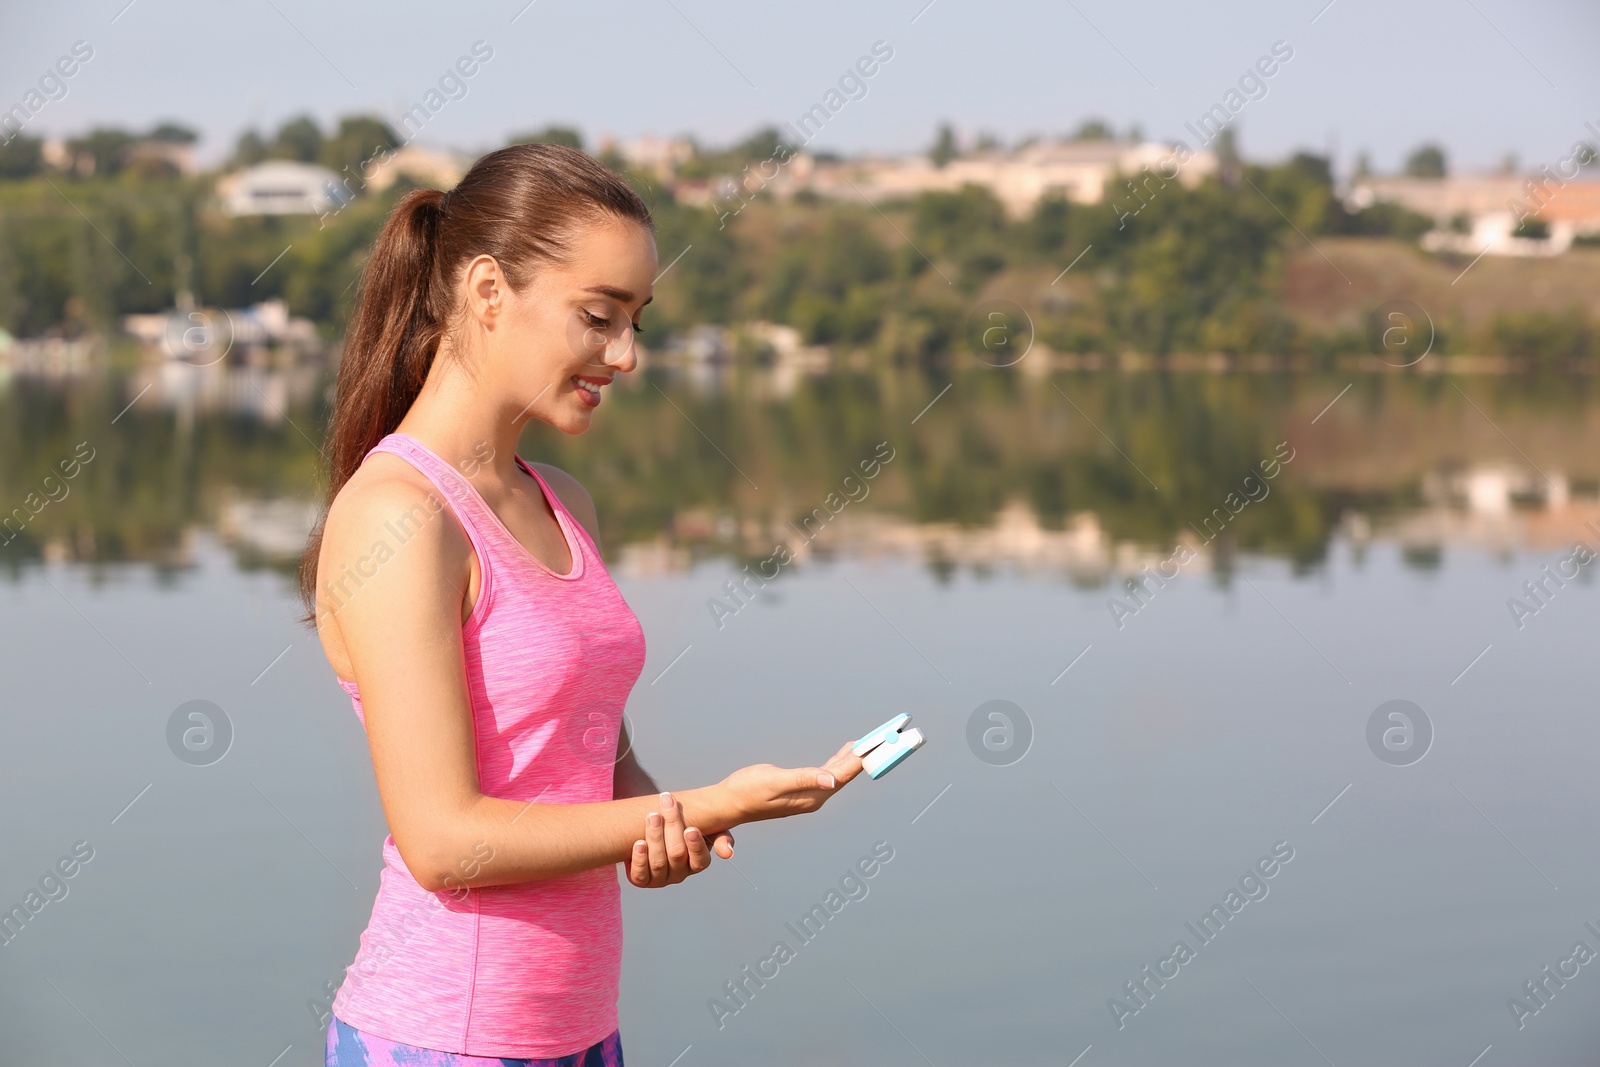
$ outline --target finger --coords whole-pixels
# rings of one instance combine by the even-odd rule
[[[861,758],[853,754],[854,742],[848,742],[823,765],[823,770],[833,773],[840,784],[850,781],[862,771],[863,765]]]
[[[733,837],[729,831],[720,831],[712,837],[712,850],[723,859],[731,859],[733,855]]]
[[[648,848],[645,839],[640,839],[635,842],[630,859],[628,869],[628,876],[631,883],[639,887],[649,887],[650,873],[648,863]]]
[[[791,791],[822,790],[830,792],[836,787],[837,779],[828,769],[821,767],[809,767],[793,771]]]
[[[652,811],[646,816],[646,838],[648,849],[648,865],[651,875],[651,887],[665,886],[670,871],[665,842],[664,818],[660,812]]]
[[[676,883],[691,873],[689,861],[689,848],[684,838],[685,822],[681,805],[669,792],[662,792],[661,797],[665,822],[664,835],[668,862],[670,883]]]
[[[711,862],[711,852],[704,836],[698,828],[688,826],[683,835],[687,850],[687,858],[689,873],[697,873],[709,867]]]
[[[840,762],[847,756],[853,756],[852,751],[855,741],[847,741],[841,747],[826,763],[830,765]]]

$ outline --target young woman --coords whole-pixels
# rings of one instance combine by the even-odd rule
[[[635,887],[668,887],[733,854],[732,826],[814,811],[862,769],[848,742],[821,767],[747,766],[712,786],[663,793],[632,752],[621,712],[646,656],[641,628],[600,561],[592,500],[571,475],[515,455],[522,426],[536,418],[572,435],[585,431],[613,378],[636,367],[633,338],[658,267],[650,212],[625,182],[582,152],[550,145],[519,145],[484,155],[452,191],[414,190],[395,206],[367,263],[344,347],[327,445],[329,506],[301,561],[301,591],[329,661],[367,731],[379,794],[390,830],[373,914],[332,1006],[326,1063],[336,1065],[441,1064],[621,1065],[617,1010],[621,946],[619,862]]]

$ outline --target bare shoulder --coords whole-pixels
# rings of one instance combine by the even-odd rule
[[[364,577],[373,565],[395,556],[401,544],[414,544],[423,551],[408,552],[408,566],[451,565],[458,560],[466,566],[469,546],[457,523],[437,521],[448,507],[432,483],[422,473],[401,458],[380,452],[363,463],[336,495],[329,508],[319,560],[319,591],[344,574],[346,566]]]
[[[386,532],[385,525],[414,514],[416,519],[436,515],[442,505],[437,490],[421,472],[398,457],[382,453],[371,457],[355,471],[330,504],[324,535],[324,544],[366,546],[370,539]]]
[[[548,463],[529,461],[529,465],[537,469],[563,504],[584,526],[593,540],[599,542],[597,513],[592,499],[587,491],[577,479],[560,468]]]

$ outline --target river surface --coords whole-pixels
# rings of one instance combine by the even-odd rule
[[[910,712],[928,744],[884,779],[859,778],[817,815],[738,830],[738,856],[664,892],[623,888],[626,936],[620,1027],[629,1064],[1362,1064],[1551,1065],[1591,1062],[1600,1041],[1600,803],[1594,552],[1600,552],[1600,399],[1590,385],[1477,379],[969,374],[722,379],[651,373],[575,440],[530,430],[521,454],[573,470],[596,497],[608,565],[645,631],[649,655],[627,711],[643,763],[669,788],[707,784],[748,763],[810,764],[899,711]],[[362,729],[298,612],[289,573],[316,477],[317,389],[269,378],[215,386],[139,378],[11,384],[0,398],[1,491],[19,506],[35,490],[56,494],[0,552],[0,675],[6,686],[0,781],[0,906],[21,905],[43,881],[52,894],[0,951],[0,1027],[8,1063],[305,1066],[322,1062],[319,1013],[352,957],[377,885],[384,827]],[[180,755],[168,723],[191,700],[216,706],[223,757]],[[746,600],[726,588],[783,544],[794,560]],[[806,941],[794,931],[817,904],[829,917]],[[875,854],[872,878],[847,877]]]

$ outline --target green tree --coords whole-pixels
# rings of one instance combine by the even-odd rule
[[[21,296],[18,286],[18,265],[15,261],[14,244],[9,228],[11,224],[4,216],[0,214],[0,329],[16,332],[23,309]]]
[[[42,168],[42,139],[19,134],[0,144],[0,179],[17,179],[30,177],[38,173]]]
[[[1299,151],[1281,166],[1251,170],[1253,178],[1270,200],[1290,218],[1296,226],[1308,233],[1322,232],[1337,226],[1336,214],[1343,210],[1334,194],[1330,159],[1326,157]]]
[[[769,125],[761,128],[734,147],[734,152],[742,164],[759,162],[776,156],[785,151],[794,151],[795,147],[787,143],[777,127]]]
[[[1020,228],[1022,246],[1039,259],[1049,259],[1068,249],[1075,236],[1075,224],[1082,209],[1058,192],[1043,197],[1037,204],[1028,223]]]
[[[1483,331],[1486,347],[1493,353],[1527,361],[1537,366],[1557,368],[1595,355],[1597,347],[1595,329],[1581,306],[1573,306],[1562,312],[1536,311],[1499,312]]]
[[[144,138],[146,140],[172,144],[193,144],[199,139],[197,133],[192,129],[171,121],[164,121],[155,126]]]
[[[109,176],[118,173],[126,162],[128,150],[137,139],[125,130],[101,127],[93,129],[82,137],[69,140],[66,145],[73,170],[80,174],[90,173],[102,176]]]
[[[914,228],[922,247],[939,252],[951,252],[982,238],[1001,233],[1005,225],[1004,212],[1001,204],[986,187],[969,184],[956,192],[930,192],[920,195],[913,204]]]
[[[341,119],[335,132],[323,141],[317,161],[354,183],[350,187],[358,190],[366,180],[361,166],[381,152],[396,148],[400,143],[397,134],[387,122],[379,118],[368,116],[348,116]]]
[[[932,192],[921,194],[913,204],[913,225],[917,244],[931,255],[954,260],[958,263],[967,288],[972,289],[1003,268],[1006,262],[1006,221],[1002,204],[984,187],[970,184],[955,193]]]
[[[1075,132],[1071,135],[1070,140],[1077,141],[1105,141],[1112,140],[1114,136],[1111,126],[1101,119],[1097,118],[1091,118],[1083,121]]]
[[[1237,184],[1242,171],[1242,163],[1234,127],[1230,125],[1220,130],[1214,140],[1213,150],[1218,162],[1220,178],[1224,184]]]
[[[540,130],[513,135],[507,142],[508,145],[539,143],[545,143],[565,146],[581,150],[585,149],[581,132],[575,127],[552,124]]]
[[[764,267],[738,245],[734,235],[737,227],[720,225],[717,210],[684,208],[670,202],[659,204],[653,213],[656,224],[656,241],[664,265],[689,248],[660,281],[650,313],[653,319],[647,327],[652,335],[703,323],[729,325],[740,321],[746,310],[741,304],[748,286]]]
[[[726,149],[708,152],[696,148],[693,157],[678,168],[678,176],[688,178],[702,178],[726,175],[741,175],[745,168],[754,168],[769,160],[780,163],[790,158],[796,147],[785,141],[777,127],[768,125],[756,131],[742,141]],[[761,184],[758,178],[747,178],[752,189]]]
[[[290,160],[302,162],[315,162],[321,154],[323,145],[323,135],[315,119],[308,115],[301,115],[286,122],[279,128],[268,151],[268,158]]]
[[[1089,216],[1106,229],[1100,236],[1087,229],[1082,236],[1091,241],[1104,278],[1099,293],[1110,334],[1119,344],[1151,353],[1203,350],[1208,347],[1237,351],[1261,350],[1276,327],[1262,307],[1272,299],[1267,283],[1290,229],[1278,212],[1252,189],[1209,181],[1192,190],[1171,182],[1150,199],[1123,231],[1111,211]],[[1278,180],[1263,168],[1251,168],[1251,180],[1264,189]]]
[[[1408,177],[1425,178],[1443,178],[1447,173],[1447,160],[1443,148],[1434,143],[1427,143],[1419,146],[1409,155],[1405,163],[1404,172]]]
[[[936,167],[942,168],[952,159],[956,158],[959,154],[954,129],[946,122],[940,126],[936,136],[935,142],[928,154],[929,158]]]
[[[795,326],[813,344],[842,339],[861,341],[870,339],[886,295],[881,285],[890,277],[893,267],[890,255],[876,237],[865,216],[853,206],[848,210],[833,210],[792,230],[772,261],[762,272],[766,276],[759,311],[767,317]]]
[[[268,158],[269,145],[256,129],[249,129],[242,133],[236,141],[232,162],[236,166],[249,166],[259,163]]]

